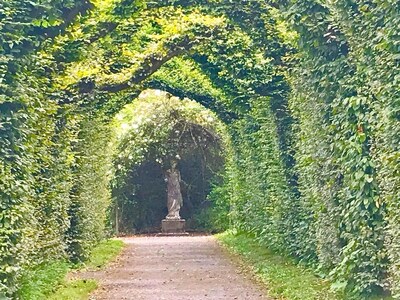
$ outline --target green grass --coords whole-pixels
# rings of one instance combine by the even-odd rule
[[[99,286],[95,280],[72,280],[63,284],[54,294],[51,295],[46,299],[51,300],[85,300],[89,299],[90,293],[95,290]]]
[[[114,260],[122,250],[124,248],[124,244],[121,240],[112,239],[106,240],[101,242],[94,248],[90,257],[86,263],[85,262],[85,267],[91,269],[97,269],[102,268],[110,262]]]
[[[106,266],[110,261],[114,260],[124,247],[124,243],[120,240],[110,239],[99,243],[92,251],[91,255],[86,263],[76,266],[71,265],[64,261],[54,262],[38,266],[22,278],[21,283],[21,288],[19,292],[20,299],[25,300],[42,300],[46,299],[57,300],[73,300],[88,299],[90,292],[97,288],[97,282],[93,280],[67,280],[65,275],[73,268],[78,270],[87,269],[92,270],[100,269]]]
[[[303,266],[295,264],[291,259],[276,254],[270,251],[248,236],[243,234],[235,235],[229,232],[217,235],[218,240],[231,252],[239,255],[245,265],[250,267],[260,281],[266,285],[269,295],[278,299],[297,300],[329,300],[344,299],[332,291],[328,282],[314,275],[313,271]]]
[[[69,264],[64,261],[60,261],[47,264],[41,265],[32,270],[26,275],[22,278],[21,283],[21,288],[19,294],[21,299],[32,300],[39,300],[46,299],[46,296],[55,291],[56,288],[62,283],[65,276],[69,270]]]

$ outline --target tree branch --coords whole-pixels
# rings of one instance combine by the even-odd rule
[[[82,78],[76,85],[72,86],[72,89],[78,89],[79,93],[90,93],[96,90],[104,92],[115,93],[128,89],[144,81],[161,68],[163,64],[167,62],[173,58],[191,50],[194,47],[200,44],[218,32],[219,27],[216,27],[204,33],[192,33],[181,36],[177,42],[175,38],[165,43],[167,49],[158,52],[152,53],[145,57],[141,63],[128,80],[118,83],[108,83],[98,86],[93,78]],[[69,90],[71,90],[70,86]]]
[[[153,74],[162,67],[162,65],[170,60],[175,57],[180,55],[194,47],[200,41],[190,41],[189,36],[185,35],[181,41],[175,44],[164,53],[152,53],[147,56],[143,61],[139,68],[135,70],[131,77],[128,81],[122,83],[112,84],[107,84],[97,88],[102,91],[112,92],[114,93],[132,87],[132,86],[141,82],[146,79]]]

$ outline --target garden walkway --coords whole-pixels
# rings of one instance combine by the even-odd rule
[[[218,244],[213,236],[192,236],[188,237],[135,237],[123,239],[127,246],[117,262],[105,270],[86,274],[86,276],[98,279],[101,285],[99,289],[89,299],[114,299],[156,300],[169,299],[189,300],[208,299],[214,300],[223,299],[237,299],[241,300],[268,299],[264,296],[265,292],[255,283],[240,268]]]

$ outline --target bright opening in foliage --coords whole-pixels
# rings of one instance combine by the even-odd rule
[[[224,164],[223,153],[230,148],[227,130],[224,125],[215,114],[193,100],[185,99],[180,99],[160,90],[147,90],[142,92],[134,102],[125,106],[115,117],[114,122],[116,137],[115,169],[116,173],[113,183],[113,191],[114,203],[113,214],[115,218],[113,222],[115,228],[120,232],[130,233],[143,232],[159,232],[162,219],[167,215],[167,201],[166,174],[173,161],[177,162],[177,167],[181,175],[181,186],[183,197],[182,217],[187,220],[187,228],[193,230],[215,230],[213,223],[217,222],[215,212],[217,205],[209,196],[212,185],[221,184]]]

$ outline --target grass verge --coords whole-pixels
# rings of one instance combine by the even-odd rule
[[[19,291],[19,295],[21,299],[31,300],[42,299],[46,299],[46,296],[54,292],[54,287],[56,287],[63,283],[63,280],[70,268],[69,264],[64,261],[58,261],[47,264],[40,265],[31,271],[22,278],[21,283],[21,287]]]
[[[66,282],[60,287],[58,289],[55,293],[49,295],[48,300],[85,300],[89,299],[89,294],[99,286],[95,280],[77,280],[70,280]]]
[[[106,240],[101,242],[93,249],[90,257],[86,263],[85,261],[85,268],[92,269],[100,269],[107,265],[109,262],[114,260],[121,252],[124,246],[124,244],[121,240],[112,239]]]
[[[252,238],[244,234],[234,234],[230,232],[226,232],[216,236],[219,241],[232,253],[239,255],[245,266],[251,268],[251,270],[261,282],[267,286],[269,296],[279,299],[296,300],[335,300],[343,298],[333,292],[330,288],[329,282],[315,276],[313,272],[305,267],[297,264],[289,258],[278,255],[265,248]]]
[[[107,263],[115,259],[124,247],[124,243],[119,240],[111,239],[99,243],[92,251],[91,256],[85,264],[75,266],[63,261],[54,262],[42,265],[30,271],[21,281],[21,288],[19,292],[20,299],[25,300],[41,300],[45,299],[56,300],[84,300],[89,298],[89,294],[97,288],[97,282],[93,280],[66,279],[66,275],[71,269],[80,270],[84,269],[87,270],[100,269],[107,265]]]

